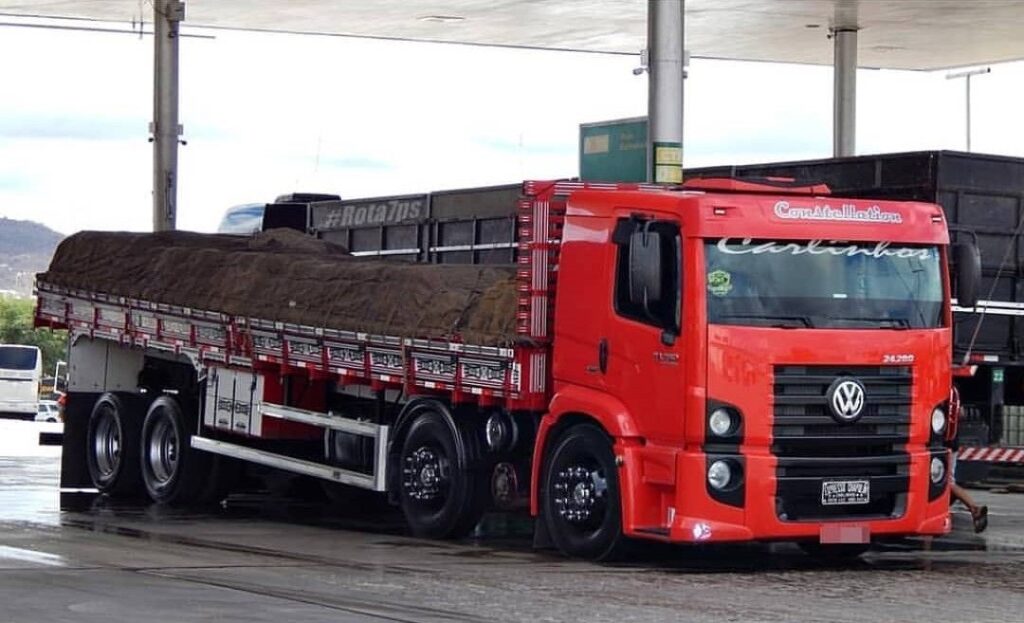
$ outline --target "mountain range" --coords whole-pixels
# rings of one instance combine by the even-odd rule
[[[20,298],[26,298],[32,295],[33,280],[36,273],[46,270],[56,247],[65,236],[41,224],[31,221],[16,220],[0,217],[0,296],[12,296]]]

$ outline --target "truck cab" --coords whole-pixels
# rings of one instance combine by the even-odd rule
[[[562,429],[589,418],[610,435],[622,503],[622,534],[682,542],[801,539],[820,544],[861,545],[886,534],[941,534],[949,530],[947,486],[949,455],[942,442],[948,421],[951,333],[946,223],[941,208],[932,204],[838,199],[815,193],[768,196],[752,186],[745,192],[681,191],[616,193],[585,189],[569,196],[560,256],[554,330],[554,397],[539,436],[558,438]],[[581,450],[541,486],[540,506],[552,507],[547,525],[555,539],[599,542],[606,506],[594,503],[614,479],[601,472],[599,458]]]

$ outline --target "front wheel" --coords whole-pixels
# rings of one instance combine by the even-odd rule
[[[141,465],[142,477],[147,493],[155,502],[171,505],[182,505],[198,500],[202,491],[204,478],[210,475],[210,456],[191,448],[189,427],[181,407],[175,398],[166,395],[158,398],[150,406],[143,425],[141,440]]]
[[[417,536],[432,538],[456,538],[467,535],[478,523],[483,513],[485,499],[480,476],[467,469],[460,463],[459,440],[446,418],[436,411],[426,409],[412,422],[402,445],[399,467],[401,471],[400,504],[411,531]]]
[[[609,437],[595,425],[581,424],[568,429],[555,442],[543,474],[542,515],[552,540],[561,551],[569,556],[593,560],[605,560],[619,557],[627,544],[622,530],[620,492],[617,468]]]

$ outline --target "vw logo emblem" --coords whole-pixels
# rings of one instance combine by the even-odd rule
[[[860,418],[865,404],[865,390],[863,384],[855,379],[847,377],[841,377],[833,382],[829,388],[826,397],[834,419],[840,423],[852,423]]]

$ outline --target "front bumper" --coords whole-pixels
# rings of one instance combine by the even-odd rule
[[[640,538],[657,538],[674,542],[716,542],[770,540],[816,540],[824,542],[862,542],[879,537],[947,534],[950,529],[948,478],[939,495],[929,492],[929,465],[933,454],[925,448],[905,454],[904,483],[892,506],[873,505],[822,508],[823,516],[792,519],[786,518],[787,499],[780,491],[778,459],[770,454],[743,453],[744,487],[738,506],[715,500],[706,487],[707,455],[702,452],[676,452],[640,446],[619,448],[624,459],[623,508],[625,533]],[[808,488],[819,490],[821,481],[835,479],[831,477],[803,478],[804,495]],[[674,469],[668,469],[668,456],[674,456]]]

